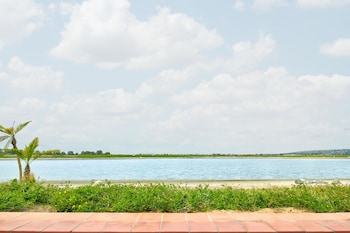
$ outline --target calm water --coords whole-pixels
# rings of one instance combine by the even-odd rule
[[[261,159],[255,158],[235,158],[177,159],[113,159],[79,160],[36,160],[31,165],[33,171],[39,180],[103,180],[105,179],[112,180],[214,180],[278,179],[295,179],[299,178],[312,179],[332,179],[337,178],[346,179],[350,179],[350,159],[275,159],[265,158]],[[18,177],[16,160],[0,160],[0,181],[7,181]]]

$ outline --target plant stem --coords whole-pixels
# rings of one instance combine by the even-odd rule
[[[17,154],[16,158],[17,156],[17,160],[19,172],[19,180],[22,181],[23,174],[22,173],[22,167],[20,158]],[[16,141],[15,137],[13,135],[12,146],[13,144],[13,149],[17,150]]]

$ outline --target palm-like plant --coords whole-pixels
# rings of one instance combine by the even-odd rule
[[[14,127],[14,124],[12,127],[6,128],[1,125],[0,126],[0,132],[4,133],[5,134],[4,136],[0,136],[0,142],[7,140],[8,140],[5,146],[5,148],[8,148],[11,143],[12,145],[14,150],[17,150],[17,142],[15,136],[18,132],[22,130],[25,126],[31,122],[32,121],[28,121],[19,125],[16,127]],[[19,179],[22,180],[22,167],[20,158],[17,155],[17,160],[19,172]]]
[[[39,140],[37,137],[27,146],[26,146],[24,150],[14,150],[18,157],[25,161],[24,177],[23,175],[24,181],[30,181],[30,173],[31,175],[30,163],[40,157],[42,154],[38,152],[35,152],[37,147],[39,146]]]

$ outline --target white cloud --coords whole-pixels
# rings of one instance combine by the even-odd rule
[[[17,123],[25,122],[29,120],[35,121],[30,124],[30,127],[42,125],[44,121],[44,117],[47,113],[47,109],[48,103],[46,99],[42,99],[34,97],[26,96],[23,97],[21,92],[19,92],[16,90],[5,87],[9,90],[5,90],[7,94],[6,95],[7,98],[3,98],[0,108],[0,119],[3,125],[11,125],[14,120]],[[21,131],[21,137],[19,141],[21,145],[19,146],[22,147],[26,142],[39,135],[35,135],[35,130],[29,131],[25,130],[23,134]],[[28,138],[22,141],[22,137]]]
[[[335,7],[339,7],[347,5],[350,5],[350,0],[297,0],[297,5],[301,7],[308,8],[320,8]]]
[[[1,91],[0,96],[1,102],[0,113],[0,117],[3,122],[14,120],[17,122],[24,122],[30,120],[38,122],[44,122],[44,117],[46,116],[50,102],[56,95],[58,90],[60,90],[63,76],[62,72],[58,72],[47,66],[35,66],[26,64],[17,57],[11,59],[8,65],[1,67],[0,76],[0,87]],[[39,135],[31,135],[34,137]]]
[[[52,55],[77,62],[85,62],[103,65],[109,64],[115,66],[127,60],[132,56],[138,55],[139,46],[132,35],[131,30],[138,22],[136,18],[128,10],[130,4],[126,0],[116,1],[107,1],[109,0],[97,1],[92,0],[88,1],[84,1],[81,5],[74,7],[70,20],[62,34],[62,40],[58,46],[51,51]]]
[[[3,0],[0,5],[0,45],[8,45],[24,38],[37,30],[46,19],[50,23],[40,31],[38,35],[20,44],[1,50],[3,62],[0,66],[0,123],[22,122],[32,120],[29,140],[37,135],[46,149],[56,148],[79,150],[94,150],[98,147],[118,153],[193,152],[197,153],[226,152],[232,153],[257,152],[279,152],[299,148],[320,148],[346,145],[346,138],[338,133],[350,125],[350,91],[349,76],[339,75],[316,75],[320,54],[314,54],[312,66],[297,66],[296,70],[288,71],[282,67],[269,68],[269,62],[294,64],[303,54],[289,56],[283,53],[290,50],[279,46],[290,45],[289,39],[294,38],[262,33],[255,38],[250,38],[251,32],[260,30],[267,21],[260,21],[259,11],[277,10],[282,7],[294,7],[295,12],[302,11],[301,7],[312,8],[349,6],[349,1],[255,0],[251,1],[235,0],[227,3],[231,13],[217,9],[224,14],[214,18],[205,16],[212,11],[207,3],[200,12],[177,5],[172,9],[164,7],[144,8],[137,1],[119,0],[49,1],[22,0],[21,5],[16,1]],[[332,56],[350,56],[348,38],[333,37],[334,41],[314,41],[318,45],[328,42],[319,48],[320,53]],[[301,27],[287,29],[293,34],[306,30],[301,23],[303,17],[296,18],[283,9],[286,24],[294,22]],[[342,60],[333,59],[329,66],[322,68],[323,73],[331,74],[336,67],[339,74],[347,72]],[[88,64],[78,66],[57,60],[50,65],[50,60],[44,59],[48,46],[52,46],[51,55],[70,61]],[[280,29],[285,25],[278,22],[280,13],[268,15],[272,32]],[[313,20],[315,32],[322,39],[322,33],[317,29],[322,29],[321,21]],[[113,71],[99,70],[89,64],[107,68],[122,67]],[[278,45],[278,54],[286,58],[276,61],[274,56]],[[249,20],[247,14],[231,12],[235,10],[249,10]],[[324,19],[336,12],[324,10]],[[146,72],[123,69],[155,69]],[[228,41],[223,40],[216,27],[227,37]],[[239,27],[239,22],[245,22],[250,28]],[[306,68],[310,73],[296,76],[292,73],[301,74]],[[57,30],[61,30],[61,38],[57,38]],[[64,70],[67,83],[63,83],[63,74]],[[222,24],[222,19],[232,23]],[[234,40],[244,36],[244,41]],[[338,19],[331,19],[335,26]],[[330,33],[337,33],[335,27]],[[286,40],[279,43],[276,39]],[[130,2],[137,5],[131,7]]]
[[[267,11],[273,8],[296,6],[304,8],[321,8],[340,7],[350,5],[350,0],[294,0],[255,0],[252,5],[252,8],[259,11]],[[236,3],[237,7],[239,10],[240,4],[240,0],[237,0],[238,3]]]
[[[347,89],[350,84],[350,76],[335,75],[331,76],[321,75],[304,75],[299,77],[299,81],[301,85],[300,89],[301,88],[305,96],[320,104],[327,103],[331,104],[332,101],[341,99],[345,98],[349,95]]]
[[[36,98],[26,98],[22,99],[18,107],[22,110],[20,111],[26,111],[37,112],[42,113],[39,111],[42,111],[46,106],[46,102],[40,99]]]
[[[269,93],[273,96],[277,97],[283,95],[287,91],[282,88],[289,88],[291,83],[279,83],[275,80],[286,82],[290,80],[289,76],[283,68],[275,69],[270,69],[264,73],[259,72],[255,72],[239,76],[235,78],[228,74],[220,74],[208,81],[204,81],[201,83],[194,89],[178,95],[173,99],[180,104],[188,105],[221,103],[233,105],[238,109],[249,106],[249,108],[254,107],[264,106],[264,104],[260,102],[264,99],[259,95],[262,94],[267,98],[267,102],[270,100]],[[271,105],[271,108],[280,108],[276,105],[266,104],[266,111]],[[272,85],[276,81],[276,86]],[[268,88],[269,92],[265,92]]]
[[[75,8],[80,6],[76,3],[66,2],[60,2],[58,6],[59,6],[60,13],[64,15],[69,15],[73,13],[74,9]]]
[[[132,142],[137,144],[140,137],[146,134],[147,123],[151,118],[153,111],[152,107],[148,106],[147,102],[143,102],[133,93],[127,92],[122,89],[111,89],[102,92],[94,93],[87,95],[80,95],[66,96],[59,101],[51,105],[48,112],[45,117],[45,129],[42,129],[42,137],[49,141],[53,141],[57,143],[55,147],[64,148],[68,147],[74,150],[82,149],[81,144],[90,144],[84,147],[84,150],[95,150],[101,144],[105,150],[110,150],[109,147],[118,150],[120,144],[126,144],[126,148]]]
[[[240,72],[244,72],[248,71],[253,68],[273,53],[276,47],[276,43],[272,36],[267,34],[259,34],[259,38],[256,42],[246,41],[242,41],[237,43],[232,46],[233,55],[233,59],[231,61],[227,60],[232,64],[229,64],[235,71]]]
[[[245,3],[241,0],[236,0],[233,6],[234,9],[239,11],[243,11],[245,8]]]
[[[192,90],[184,92],[175,96],[173,100],[181,105],[189,105],[212,104],[216,103],[231,104],[237,109],[249,109],[256,108],[255,110],[270,112],[288,110],[292,112],[294,107],[301,107],[305,106],[315,108],[319,107],[326,103],[331,104],[333,100],[345,99],[350,95],[347,90],[350,84],[350,77],[338,75],[329,76],[321,75],[306,75],[298,77],[293,77],[283,68],[270,68],[264,72],[255,72],[242,75],[235,78],[227,74],[220,74],[208,81],[201,82],[197,87]]]
[[[150,98],[161,99],[167,98],[180,90],[185,87],[195,79],[197,73],[196,69],[190,67],[183,70],[179,70],[171,69],[162,71],[155,77],[142,83],[140,87],[136,91],[136,95],[140,98]]]
[[[258,39],[255,41],[245,40],[247,41],[240,41],[236,43],[231,46],[231,50],[232,52],[230,56],[219,56],[214,58],[208,59],[204,59],[199,61],[193,65],[199,69],[208,72],[230,72],[241,73],[250,72],[258,68],[256,67],[266,61],[274,54],[276,47],[276,43],[274,39],[270,34],[260,33]]]
[[[57,115],[66,116],[70,116],[72,112],[76,112],[83,115],[88,114],[92,116],[105,115],[113,116],[128,114],[132,114],[138,107],[138,103],[132,94],[126,92],[122,89],[112,89],[96,93],[98,94],[87,95],[68,97],[58,103],[55,103],[51,108],[52,113],[53,111],[53,116]]]
[[[234,50],[235,55],[241,56],[243,54],[254,54],[254,57],[261,58],[262,58],[270,54],[275,48],[275,42],[271,35],[260,34],[259,38],[257,42],[253,44],[251,41],[244,41],[237,43],[232,46],[233,52]]]
[[[23,0],[19,2],[11,0],[2,0],[0,10],[0,49],[4,46],[22,38],[23,37],[30,34],[41,26],[43,22],[44,16],[44,11],[40,5],[31,0]]]
[[[264,72],[255,72],[234,77],[228,74],[219,74],[210,80],[201,82],[198,86],[191,90],[185,91],[173,97],[176,108],[171,116],[157,125],[157,129],[166,135],[173,135],[170,140],[174,140],[182,134],[182,140],[189,140],[193,143],[199,143],[206,148],[209,141],[210,147],[214,148],[220,145],[233,145],[233,147],[246,147],[247,138],[256,145],[262,146],[266,142],[271,143],[281,141],[280,149],[270,148],[278,151],[284,148],[303,146],[307,147],[308,140],[316,135],[326,132],[333,135],[342,127],[339,122],[343,120],[343,106],[347,104],[350,97],[348,90],[350,86],[350,77],[338,75],[329,76],[313,75],[294,77],[283,68],[271,68]]]
[[[40,106],[30,111],[42,111],[45,124],[37,133],[44,140],[42,144],[50,148],[70,148],[77,151],[84,144],[84,150],[90,149],[87,145],[93,145],[91,149],[96,149],[99,145],[106,150],[119,153],[162,152],[183,152],[210,153],[214,152],[235,153],[253,153],[251,143],[254,143],[254,148],[259,148],[259,153],[282,152],[297,148],[307,148],[309,143],[314,143],[321,147],[324,142],[323,135],[331,136],[337,134],[342,125],[349,121],[348,115],[344,116],[344,106],[348,106],[350,97],[350,77],[339,75],[306,75],[295,77],[282,67],[261,70],[235,76],[227,73],[220,73],[207,80],[203,80],[195,86],[184,88],[185,83],[193,81],[193,77],[201,74],[189,69],[181,70],[169,70],[162,72],[151,80],[145,81],[135,92],[129,92],[123,89],[112,89],[86,95],[66,96],[50,106],[33,98],[26,98],[19,102],[20,110],[25,112],[25,107]],[[0,112],[10,112],[3,105]],[[172,145],[164,151],[160,150],[165,145]],[[274,148],[265,147],[274,144]],[[15,107],[11,111],[14,116]],[[51,146],[50,141],[56,143]]]
[[[266,11],[272,8],[281,7],[291,6],[290,5],[290,1],[286,0],[255,0],[253,4],[252,8],[261,11]]]
[[[185,64],[190,61],[200,58],[202,50],[213,49],[222,43],[221,37],[213,30],[209,30],[191,18],[181,13],[172,13],[168,8],[160,8],[157,14],[145,21],[140,21],[129,11],[130,3],[126,0],[115,1],[109,0],[90,0],[84,2],[78,7],[74,7],[70,20],[62,34],[62,40],[58,46],[51,50],[52,55],[76,62],[89,63],[95,64],[104,67],[113,67],[124,65],[132,69],[156,67],[164,66],[168,65]]]
[[[322,45],[320,49],[320,52],[327,55],[337,57],[346,56],[350,56],[350,39],[346,38],[340,38],[331,43]]]
[[[12,58],[7,67],[9,71],[3,75],[6,76],[6,80],[15,88],[24,90],[32,92],[50,92],[59,90],[61,86],[63,77],[63,73],[61,72],[55,71],[49,66],[38,67],[26,64],[18,58]]]

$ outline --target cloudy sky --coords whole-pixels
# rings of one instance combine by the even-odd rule
[[[316,149],[350,148],[350,0],[203,0],[199,1],[179,0],[93,0],[79,1],[19,0],[0,0],[0,124],[4,126],[32,121],[17,137],[20,148],[37,136],[40,140],[40,150],[57,149],[64,151],[100,150],[118,153],[277,153]]]

